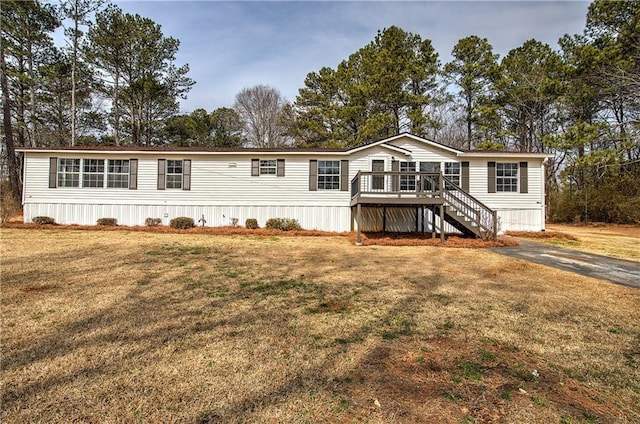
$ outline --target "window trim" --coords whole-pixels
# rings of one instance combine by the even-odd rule
[[[519,162],[497,162],[495,168],[495,189],[496,193],[519,193]],[[505,175],[506,172],[512,172],[512,175]],[[509,169],[505,168],[509,165]]]
[[[129,189],[131,184],[131,159],[108,159],[107,164],[107,168],[106,173],[107,175],[106,188],[111,189]],[[118,185],[113,185],[109,177],[113,176],[117,176],[122,179],[126,182],[126,186]],[[127,162],[126,166],[127,172],[111,172],[112,167],[118,166],[121,171],[124,166],[124,162]],[[120,165],[112,165],[112,162],[120,162]],[[126,175],[126,178],[122,177]]]
[[[399,187],[399,191],[404,192],[409,192],[416,191],[417,186],[416,182],[416,176],[404,175],[400,175]],[[413,161],[400,161],[399,166],[399,172],[404,173],[415,173],[418,168],[417,162]],[[406,169],[408,168],[414,168],[412,169]]]
[[[270,175],[276,176],[278,168],[277,159],[259,159],[259,175],[272,176]]]
[[[461,183],[462,179],[462,167],[461,162],[449,161],[445,161],[443,168],[443,176],[450,180],[454,184],[459,187],[462,187]],[[445,182],[445,188],[449,190],[455,188]],[[451,172],[451,168],[455,166],[453,165],[457,165],[457,172]]]
[[[48,186],[50,189],[65,188],[107,189],[122,188],[137,189],[137,169],[138,159],[127,159],[103,157],[99,158],[85,157],[49,157],[49,182]],[[109,163],[115,160],[129,161],[129,166],[127,174],[127,187],[109,187],[108,181],[109,177]],[[61,165],[65,161],[76,161],[80,164],[77,172],[66,172],[61,171]],[[78,183],[73,185],[61,185],[59,178],[61,174],[72,175],[77,175]],[[101,162],[102,172],[94,172],[84,171],[90,161],[97,161]],[[89,176],[100,176],[103,184],[92,186],[86,183]]]
[[[158,159],[157,190],[184,190],[186,191],[191,190],[191,159],[168,159],[162,158]],[[173,173],[169,174],[169,161],[178,161],[182,162],[182,170],[181,174]],[[168,187],[168,175],[181,175],[180,181],[181,187]],[[137,176],[137,163],[136,165],[136,178]]]
[[[80,183],[82,179],[82,162],[81,158],[58,158],[56,166],[56,187],[63,188],[79,188],[81,187]],[[72,161],[77,162],[78,171],[70,171],[62,170],[61,168],[63,161]],[[71,176],[71,181],[72,185],[68,185],[67,183],[61,184],[61,181],[66,181],[66,177],[61,180],[62,175],[68,176],[67,175]],[[75,174],[77,177],[76,181],[73,177]],[[74,167],[77,165],[73,164],[72,166]]]
[[[341,175],[342,165],[340,160],[317,160],[317,190],[338,191],[341,189]],[[335,169],[337,168],[337,173],[326,173],[326,170],[330,168]],[[327,178],[331,178],[332,181],[329,183],[331,187],[327,189]],[[332,165],[328,166],[325,164],[332,161]],[[320,172],[324,169],[325,173]],[[321,179],[325,180],[321,183]]]
[[[165,189],[170,190],[182,190],[183,186],[184,170],[184,163],[182,159],[167,159],[165,162]],[[180,172],[174,172],[179,169]],[[177,165],[179,162],[179,166]]]
[[[105,175],[106,171],[105,164],[105,159],[95,158],[82,158],[82,188],[105,188]],[[91,169],[93,167],[97,167],[97,169],[103,169],[100,171],[92,172]],[[93,182],[97,185],[92,185]],[[89,171],[86,169],[89,168]]]
[[[252,158],[251,161],[251,176],[270,176],[285,177],[285,159],[281,158],[275,159],[266,159]],[[269,169],[273,168],[276,171],[272,173],[267,173],[262,171],[267,167],[263,166],[263,162],[268,162],[274,161],[274,166],[269,166]]]

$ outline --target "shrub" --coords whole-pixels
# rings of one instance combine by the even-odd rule
[[[153,218],[149,217],[145,219],[145,225],[148,226],[157,226],[161,225],[162,221],[162,219],[160,218]]]
[[[37,216],[32,219],[33,223],[40,225],[55,225],[56,223],[54,219],[50,217],[44,216]]]
[[[248,229],[258,229],[259,227],[257,219],[253,218],[247,218],[245,222],[245,227]]]
[[[97,225],[102,226],[117,226],[117,219],[115,218],[101,218],[97,220]]]
[[[270,218],[266,223],[266,228],[282,230],[283,231],[302,230],[302,228],[296,219],[282,218]]]
[[[170,221],[170,225],[172,228],[179,229],[186,229],[194,227],[194,221],[192,218],[188,217],[176,217]]]

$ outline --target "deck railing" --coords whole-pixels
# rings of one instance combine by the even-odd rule
[[[455,213],[466,218],[480,229],[483,238],[497,236],[497,213],[465,191],[451,180],[440,173],[426,172],[411,172],[397,171],[385,172],[359,171],[351,182],[351,199],[362,197],[378,197],[382,198],[397,197],[436,198],[441,199],[441,203],[448,207],[449,213]]]
[[[411,196],[440,196],[441,188],[442,175],[440,173],[420,172],[404,172],[399,171],[385,172],[381,172],[359,171],[353,179],[351,183],[351,194],[352,198],[364,195],[384,195]]]
[[[470,221],[474,223],[479,227],[484,238],[497,237],[497,213],[491,209],[465,191],[446,177],[443,178],[446,188],[443,192],[443,199],[445,204],[455,209],[456,212],[464,216]]]

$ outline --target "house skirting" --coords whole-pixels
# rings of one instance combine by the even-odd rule
[[[251,206],[199,205],[195,206],[167,205],[133,205],[25,203],[24,208],[24,222],[31,222],[35,216],[49,216],[61,224],[94,225],[99,218],[116,218],[120,225],[135,226],[144,224],[146,218],[161,218],[163,225],[168,225],[170,220],[179,216],[192,217],[198,226],[202,224],[198,222],[204,214],[207,226],[220,226],[231,225],[235,217],[239,226],[243,226],[247,218],[255,218],[262,228],[269,218],[296,218],[304,229],[339,232],[350,231],[356,228],[355,215],[349,206]],[[362,231],[368,232],[383,231],[383,226],[387,232],[431,232],[432,215],[428,208],[417,210],[413,207],[362,207]],[[507,231],[544,231],[544,216],[542,210],[538,209],[497,209],[500,233]],[[445,222],[445,233],[457,233],[456,229]],[[436,216],[436,228],[439,233],[440,222]]]
[[[215,206],[207,205],[186,206],[180,205],[122,205],[100,204],[65,204],[25,203],[24,208],[24,222],[31,222],[35,216],[47,216],[55,219],[58,224],[95,225],[97,220],[101,218],[116,218],[119,225],[134,226],[144,225],[146,218],[162,218],[162,225],[169,225],[169,221],[175,217],[184,216],[193,218],[197,226],[203,224],[199,221],[203,215],[208,227],[231,225],[235,217],[239,226],[244,226],[246,219],[251,218],[257,219],[260,227],[264,227],[267,220],[271,218],[291,218],[296,219],[304,229],[339,232],[350,231],[351,215],[349,206],[231,206],[219,205]]]

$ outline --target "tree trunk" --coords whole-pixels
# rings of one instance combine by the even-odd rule
[[[78,0],[74,0],[74,14],[73,16],[74,22],[73,45],[72,58],[71,81],[72,79],[71,102],[71,146],[75,146],[76,124],[76,77],[77,55],[78,33],[78,22],[79,18],[78,13]]]
[[[473,115],[472,117],[473,109],[472,100],[470,94],[468,94],[467,97],[467,132],[467,139],[468,149],[471,150],[472,146],[472,123]]]
[[[25,122],[25,94],[26,90],[24,80],[25,79],[19,78],[17,83],[18,93],[16,100],[16,107],[17,135],[17,142],[19,146],[25,146],[25,126],[23,125]],[[19,64],[19,73],[23,76],[25,72],[24,63],[21,57]],[[5,65],[6,68],[6,62]]]
[[[114,115],[114,137],[115,145],[118,146],[120,145],[120,123],[119,100],[119,79],[120,77],[119,70],[116,70],[114,81],[114,103],[113,107]]]
[[[17,203],[21,205],[21,188],[19,182],[18,169],[16,161],[15,151],[13,137],[11,115],[11,109],[8,79],[6,71],[6,67],[4,49],[4,43],[2,38],[0,38],[0,84],[3,94],[3,122],[6,150],[7,164],[7,168],[12,196]]]

